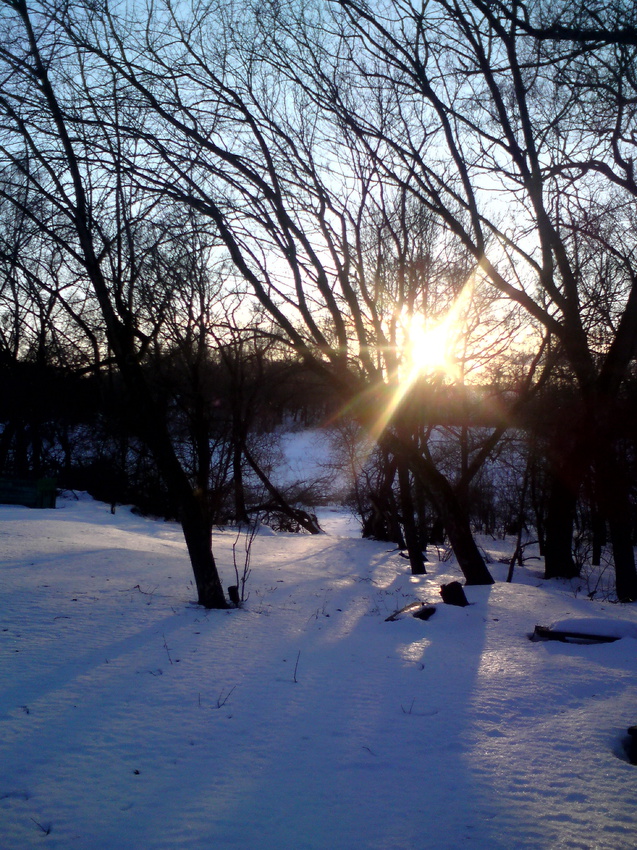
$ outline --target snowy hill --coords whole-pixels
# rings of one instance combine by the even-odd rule
[[[471,605],[463,609],[440,604],[439,584],[460,577],[453,562],[428,564],[429,576],[411,577],[406,562],[389,545],[355,539],[345,516],[325,510],[321,518],[326,535],[259,534],[254,541],[248,603],[242,611],[210,612],[197,608],[179,526],[140,518],[120,508],[114,517],[100,502],[64,500],[54,512],[0,506],[0,846],[6,850],[35,848],[240,850],[409,850],[583,848],[630,850],[637,846],[636,769],[625,760],[621,742],[627,726],[637,723],[637,641],[637,608],[589,600],[567,582],[542,582],[539,565],[516,569],[513,585],[503,583],[506,565],[491,565],[498,582],[492,587],[465,589]],[[588,619],[625,637],[614,643],[587,646],[529,641],[534,625]],[[232,548],[236,533],[219,531],[213,539],[225,585],[233,583]],[[407,616],[388,623],[385,617],[417,598],[437,605],[435,614],[427,623]]]

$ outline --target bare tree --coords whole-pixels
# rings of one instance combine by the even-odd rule
[[[6,0],[2,4],[0,62],[2,81],[0,107],[3,123],[0,153],[17,178],[5,170],[0,197],[17,208],[65,257],[68,264],[80,270],[99,305],[104,333],[129,392],[136,432],[151,451],[178,504],[182,526],[195,577],[199,602],[207,607],[227,606],[211,549],[211,525],[205,501],[198,494],[177,455],[165,420],[160,414],[141,362],[153,335],[153,317],[144,313],[137,286],[140,264],[140,230],[158,201],[146,198],[124,179],[125,160],[135,153],[120,133],[107,131],[101,117],[112,109],[119,119],[135,120],[135,111],[118,93],[116,79],[96,68],[71,45],[56,22],[56,5],[40,4],[32,9],[25,0]]]
[[[379,164],[345,140],[340,142],[331,123],[308,111],[314,107],[307,90],[279,74],[280,53],[272,53],[275,62],[265,63],[266,41],[258,14],[246,23],[232,18],[232,8],[215,2],[204,10],[166,7],[162,19],[152,19],[135,41],[126,35],[136,28],[112,15],[96,19],[64,20],[74,42],[115,73],[131,101],[142,103],[146,117],[145,132],[127,126],[124,132],[146,151],[146,159],[130,162],[131,171],[141,185],[207,216],[227,250],[238,275],[250,285],[256,298],[277,324],[282,336],[310,367],[325,377],[374,433],[385,433],[393,452],[425,485],[444,515],[448,533],[468,581],[482,584],[492,580],[472,537],[468,519],[450,483],[418,449],[400,424],[398,410],[410,382],[404,379],[404,348],[400,326],[417,307],[406,289],[398,302],[374,277],[365,254],[363,223],[369,215],[389,215]]]
[[[546,571],[554,575],[571,562],[569,525],[573,501],[591,462],[601,471],[600,496],[611,523],[619,597],[637,599],[637,575],[629,542],[628,491],[621,469],[621,449],[614,436],[612,408],[635,352],[637,291],[634,260],[631,132],[634,59],[628,22],[610,28],[603,39],[588,33],[585,46],[566,47],[556,58],[543,49],[551,27],[540,40],[528,24],[533,4],[492,4],[469,0],[441,0],[421,6],[400,2],[379,6],[357,0],[334,0],[333,38],[319,40],[320,49],[313,49],[306,34],[296,67],[312,68],[314,101],[333,115],[388,182],[403,187],[444,223],[475,259],[484,283],[521,307],[544,328],[564,354],[579,393],[577,409],[551,449],[555,478],[572,505],[555,525],[567,534],[556,535],[547,527]],[[586,297],[587,276],[581,265],[586,241],[588,250],[611,259],[614,278],[597,287],[597,300]],[[614,292],[611,315],[603,312],[607,284]],[[600,345],[597,327],[602,323],[607,333]],[[294,25],[280,13],[289,34]],[[582,88],[582,66],[589,68]],[[555,504],[565,502],[556,492]]]
[[[406,387],[399,325],[411,311],[422,309],[427,287],[411,285],[404,245],[410,246],[404,198],[439,223],[446,242],[471,257],[470,272],[475,285],[516,306],[545,331],[536,335],[538,358],[558,350],[579,390],[577,411],[550,449],[556,484],[573,498],[592,462],[601,472],[599,494],[612,524],[619,597],[637,597],[637,576],[627,542],[628,487],[618,474],[622,464],[608,403],[619,393],[634,351],[637,295],[628,199],[631,193],[627,102],[619,86],[631,69],[631,53],[612,54],[609,40],[592,44],[588,68],[612,64],[615,96],[604,124],[616,128],[594,139],[581,122],[582,96],[566,75],[567,51],[555,59],[542,54],[542,40],[530,32],[520,3],[522,23],[497,4],[442,0],[418,8],[402,0],[385,6],[342,0],[286,10],[279,3],[260,4],[251,18],[234,18],[232,7],[221,2],[193,10],[168,6],[140,30],[107,11],[60,18],[70,41],[116,81],[126,115],[99,118],[125,150],[127,175],[160,197],[197,210],[212,222],[240,277],[247,281],[290,345],[315,369],[328,377],[371,429],[383,433],[391,451],[423,482],[443,513],[453,544],[469,580],[489,581],[456,490],[413,438],[403,416]],[[370,261],[363,223],[374,218],[389,229],[399,259],[390,270]],[[547,574],[569,567],[571,509],[548,530]],[[607,257],[613,267],[600,290],[586,266],[588,255]]]

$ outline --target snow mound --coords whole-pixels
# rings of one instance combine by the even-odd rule
[[[586,618],[568,618],[557,620],[550,625],[551,630],[579,633],[585,635],[595,635],[619,638],[629,637],[637,640],[637,623],[625,620],[613,620],[608,618],[594,617]]]

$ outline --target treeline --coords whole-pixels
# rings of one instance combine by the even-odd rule
[[[449,421],[448,393],[438,416],[430,398],[418,407],[429,415],[417,428],[425,453],[449,481],[476,534],[502,539],[513,536],[517,541],[512,563],[522,563],[525,549],[536,544],[545,562],[544,578],[575,578],[592,566],[606,565],[606,584],[614,567],[611,531],[612,516],[607,513],[593,457],[585,468],[577,470],[578,485],[563,477],[562,456],[555,456],[555,446],[564,439],[565,425],[578,409],[578,399],[570,384],[548,382],[525,406],[517,406],[516,417],[491,428],[484,425],[485,405],[495,420],[502,409],[492,388],[474,388],[472,402],[467,403],[465,394],[452,405],[454,421]],[[340,431],[340,457],[351,462],[353,485],[349,495],[350,503],[362,519],[363,535],[392,542],[406,551],[414,573],[425,573],[425,556],[438,558],[448,542],[443,514],[418,475],[400,476],[400,459],[383,440],[371,453],[360,428],[352,423]],[[631,380],[615,407],[614,433],[621,442],[623,462],[621,486],[630,493],[628,512],[622,517],[633,548],[637,543],[637,384]],[[464,400],[465,419],[457,412]]]
[[[332,387],[275,346],[253,334],[209,352],[193,374],[193,361],[176,352],[159,352],[145,364],[147,376],[192,480],[206,493],[212,523],[219,525],[263,520],[282,530],[319,530],[311,509],[337,497],[360,517],[362,536],[394,543],[410,557],[414,573],[424,573],[426,556],[440,557],[447,543],[444,520],[435,501],[416,475],[399,476],[399,459],[383,441],[372,447],[364,428],[342,410]],[[411,419],[435,465],[455,487],[474,533],[500,538],[517,535],[522,561],[524,547],[536,542],[543,556],[552,530],[560,528],[569,543],[569,557],[557,572],[546,571],[546,577],[577,577],[585,564],[597,565],[609,557],[609,520],[600,511],[593,464],[586,473],[572,512],[564,498],[563,480],[555,473],[550,450],[578,400],[568,381],[550,380],[518,410],[515,420],[503,419],[503,411],[514,407],[495,386],[466,388],[456,384],[424,382],[411,392]],[[20,359],[11,361],[5,353],[0,371],[0,477],[55,477],[60,488],[85,491],[113,505],[134,504],[141,512],[168,518],[178,518],[178,508],[150,453],[136,434],[133,406],[116,368],[76,374],[71,367]],[[329,442],[324,471],[314,479],[281,485],[273,471],[279,459],[278,440],[283,433],[307,428],[324,429]],[[623,440],[626,478],[632,494],[637,494],[637,382],[627,382],[614,427]],[[637,501],[632,495],[629,519],[632,543],[637,546]],[[270,481],[269,491],[255,470]]]
[[[211,350],[196,363],[181,352],[159,351],[144,364],[146,378],[190,479],[206,496],[211,521],[216,524],[241,523],[267,518],[280,528],[318,530],[300,506],[312,506],[320,497],[315,491],[321,481],[300,481],[291,487],[271,480],[272,470],[281,459],[278,441],[281,433],[323,423],[335,412],[328,390],[294,359],[277,356],[269,345],[252,337]],[[0,476],[14,478],[54,477],[60,489],[85,490],[96,498],[113,504],[134,504],[140,511],[173,519],[179,517],[179,508],[148,448],[138,434],[134,403],[116,367],[76,374],[69,366],[4,357],[0,369]]]

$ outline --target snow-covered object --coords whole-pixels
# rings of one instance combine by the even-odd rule
[[[602,635],[617,638],[628,638],[637,639],[637,622],[628,620],[618,620],[599,617],[579,617],[577,618],[564,618],[551,623],[550,628],[555,631],[566,631],[586,635]]]

